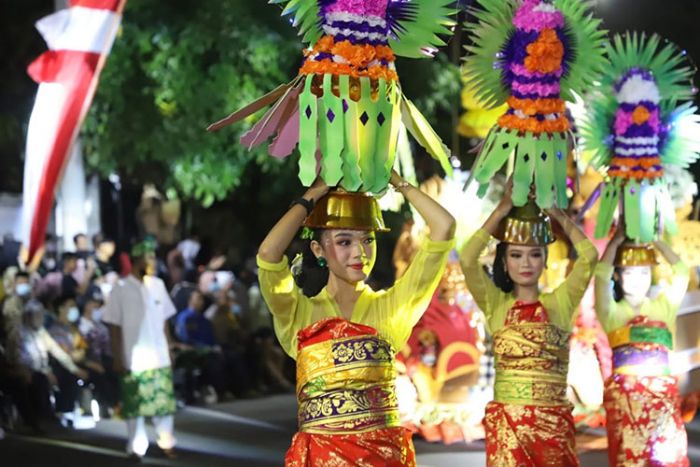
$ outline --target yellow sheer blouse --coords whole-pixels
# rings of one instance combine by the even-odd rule
[[[372,327],[398,351],[405,345],[413,328],[426,309],[445,269],[449,251],[454,247],[454,239],[445,241],[434,241],[426,239],[403,276],[389,289],[375,292],[368,286],[364,285],[360,296],[354,307],[350,321]],[[315,322],[328,317],[342,317],[338,304],[329,296],[325,287],[316,297],[306,297],[294,282],[286,256],[279,263],[269,263],[257,256],[261,292],[272,314],[276,335],[287,354],[296,359],[297,351],[297,333]]]
[[[614,267],[607,263],[599,263],[595,271],[595,305],[598,318],[606,333],[610,333],[626,325],[628,321],[636,316],[635,311],[624,298],[619,303],[614,300],[612,279]],[[670,286],[664,289],[660,294],[653,298],[648,298],[643,302],[638,315],[650,317],[652,320],[665,322],[669,329],[673,329],[676,315],[687,289],[689,280],[689,268],[680,260],[672,266],[673,274]]]
[[[515,296],[511,293],[506,293],[496,286],[484,270],[478,260],[482,252],[487,245],[491,237],[487,231],[480,229],[472,237],[463,248],[461,255],[461,264],[469,290],[478,306],[485,314],[488,329],[493,334],[504,326],[507,313],[515,302]],[[540,295],[540,300],[543,306],[547,311],[550,322],[566,332],[571,330],[576,309],[590,281],[598,256],[596,248],[589,240],[585,239],[574,245],[578,257],[570,273],[562,284],[552,292]]]

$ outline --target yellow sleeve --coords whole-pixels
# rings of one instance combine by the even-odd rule
[[[672,265],[673,275],[671,283],[669,287],[664,292],[669,302],[675,310],[674,313],[676,313],[682,302],[688,287],[690,274],[688,266],[682,261],[679,261]]]
[[[684,297],[687,291],[689,280],[689,269],[683,261],[679,261],[672,265],[673,274],[670,286],[664,289],[660,295],[655,299],[657,311],[661,311],[664,316],[658,316],[671,327],[672,326]],[[665,300],[665,304],[661,303]]]
[[[485,315],[490,331],[495,332],[490,322],[500,303],[504,302],[503,298],[506,294],[494,284],[490,277],[488,276],[479,262],[479,258],[482,252],[487,245],[490,239],[490,235],[485,229],[479,229],[464,246],[460,256],[460,261],[468,289],[474,300]]]
[[[393,345],[399,349],[406,343],[413,328],[427,308],[444,272],[449,254],[455,243],[454,239],[442,241],[434,241],[426,238],[404,274],[384,295],[383,299],[386,305],[381,307],[385,322],[389,323],[388,330]]]
[[[613,265],[603,262],[601,262],[596,265],[594,280],[595,304],[595,308],[598,319],[606,333],[613,331],[610,321],[615,315],[617,304],[614,299],[612,280],[614,269]]]
[[[588,286],[598,259],[598,254],[597,250],[590,240],[584,239],[573,245],[576,251],[578,256],[570,273],[566,279],[552,294],[554,300],[554,304],[544,304],[551,320],[562,329],[570,330],[572,325],[572,321],[578,306]]]
[[[302,293],[295,283],[286,256],[278,263],[270,263],[265,261],[258,256],[256,259],[259,270],[258,276],[261,293],[273,316],[275,331],[280,342],[287,352],[295,352],[296,349],[291,349],[297,330],[294,325],[296,318],[300,297]]]

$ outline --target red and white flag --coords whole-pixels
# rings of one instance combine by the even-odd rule
[[[70,0],[68,8],[42,18],[35,24],[50,49],[29,65],[28,73],[39,85],[28,128],[24,174],[22,225],[22,240],[24,247],[28,249],[27,265],[44,242],[45,233],[53,204],[55,191],[82,123],[91,103],[101,70],[115,38],[121,19],[121,14],[126,0]]]

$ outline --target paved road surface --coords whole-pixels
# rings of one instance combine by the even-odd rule
[[[177,412],[176,427],[178,442],[178,458],[174,460],[166,459],[159,455],[156,448],[150,449],[143,464],[179,467],[260,466],[279,466],[295,429],[295,401],[293,395],[282,395],[257,399],[237,401],[205,408],[189,407]],[[101,421],[96,429],[83,431],[58,429],[45,438],[11,435],[0,441],[0,466],[5,467],[38,467],[42,466],[97,467],[128,466],[133,464],[124,454],[125,427],[122,421]],[[460,444],[445,446],[417,440],[416,445],[419,465],[427,467],[484,466],[483,443]],[[688,427],[690,442],[691,465],[700,465],[700,419]],[[581,454],[582,466],[607,466],[605,451],[589,451]]]

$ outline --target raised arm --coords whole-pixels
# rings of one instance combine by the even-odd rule
[[[679,307],[687,291],[690,275],[688,267],[676,253],[672,250],[668,244],[660,240],[653,243],[656,247],[672,267],[673,273],[670,286],[665,289],[664,292],[669,302],[672,306],[673,314],[677,313]]]
[[[623,225],[619,225],[614,235],[608,244],[600,260],[600,262],[610,266],[614,266],[614,262],[618,249],[622,244],[625,240],[625,229]]]
[[[654,245],[664,257],[667,260],[669,264],[674,265],[681,261],[681,258],[672,250],[668,244],[661,240],[659,240],[654,242]]]
[[[259,258],[268,263],[277,263],[281,261],[287,248],[288,248],[308,214],[306,208],[300,204],[294,204],[273,227],[260,245],[258,253]],[[314,204],[324,195],[328,192],[329,187],[319,178],[306,192],[303,196],[304,199]]]
[[[565,211],[559,208],[554,208],[545,210],[546,213],[557,222],[573,245],[586,241],[589,241],[587,237],[580,228]]]
[[[443,207],[428,195],[423,192],[400,177],[396,172],[392,170],[390,182],[393,187],[402,194],[417,211],[426,222],[430,230],[429,236],[431,240],[436,241],[451,240],[454,236],[456,223],[454,217]]]
[[[562,210],[555,208],[546,211],[560,226],[573,245],[577,254],[577,258],[571,271],[564,282],[554,292],[558,308],[550,311],[559,315],[559,324],[566,327],[570,326],[572,318],[588,286],[598,260],[598,252],[592,243],[574,221]]]
[[[499,295],[503,293],[488,276],[479,262],[479,258],[482,252],[487,245],[491,236],[495,234],[500,223],[508,214],[513,207],[511,198],[512,180],[508,179],[505,192],[501,200],[480,229],[470,239],[464,246],[460,255],[460,262],[469,291],[479,307],[485,314],[488,321],[495,308],[495,303]]]

